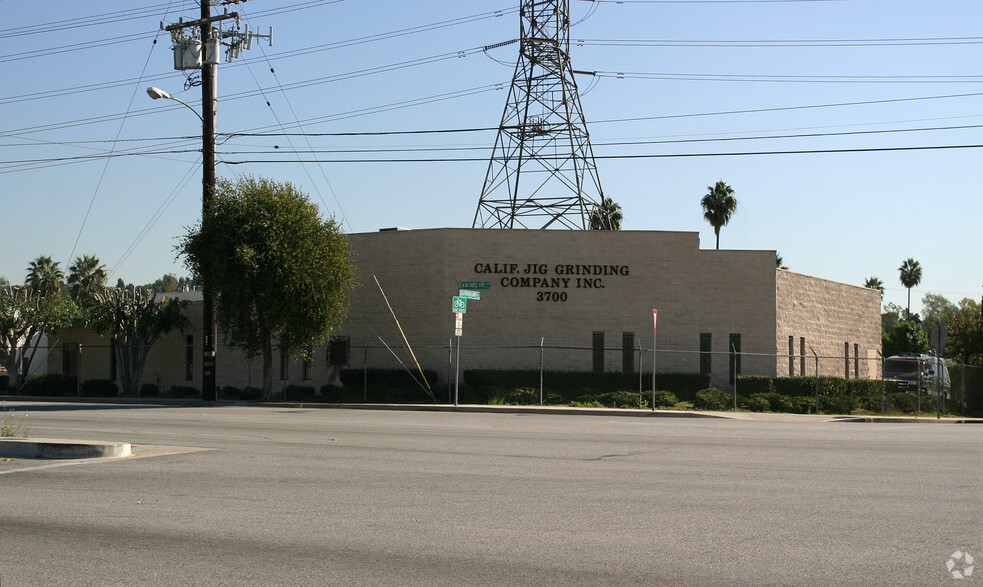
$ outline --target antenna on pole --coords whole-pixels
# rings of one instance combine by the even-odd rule
[[[520,49],[514,75],[473,223],[474,228],[561,228],[585,230],[589,228],[591,215],[604,199],[575,80],[569,57],[570,33],[569,0],[521,0]]]

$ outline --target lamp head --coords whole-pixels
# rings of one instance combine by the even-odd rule
[[[172,99],[171,95],[165,91],[159,88],[155,87],[148,87],[146,91],[149,96],[153,99],[158,99],[163,98],[168,99]]]

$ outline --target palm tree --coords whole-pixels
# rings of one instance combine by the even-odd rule
[[[719,249],[719,236],[721,227],[727,225],[737,208],[738,203],[732,187],[722,181],[718,181],[714,186],[708,186],[708,193],[701,199],[701,205],[704,211],[704,218],[713,226],[716,239],[716,249]]]
[[[611,198],[604,198],[601,204],[594,207],[590,220],[590,230],[620,230],[623,217],[621,206]]]
[[[784,264],[784,260],[781,254],[776,250],[776,268],[783,270],[788,270],[788,267]]]
[[[67,281],[72,297],[77,300],[84,297],[88,298],[101,291],[105,288],[108,275],[104,267],[96,256],[90,255],[85,255],[76,258],[70,267]]]
[[[867,288],[877,290],[883,295],[885,287],[882,281],[878,277],[872,276],[865,280],[864,287]]]
[[[25,285],[31,290],[38,293],[44,297],[52,296],[59,292],[61,282],[64,278],[64,273],[61,269],[59,263],[54,261],[50,256],[40,256],[29,264]]]
[[[908,257],[899,268],[900,276],[900,280],[903,286],[908,289],[907,304],[906,314],[909,321],[911,316],[910,309],[910,298],[911,288],[918,285],[922,278],[922,270],[918,261]]]

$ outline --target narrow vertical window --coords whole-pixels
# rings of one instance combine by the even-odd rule
[[[594,331],[592,335],[592,369],[596,372],[604,372],[604,331]]]
[[[854,374],[855,378],[859,378],[860,371],[859,356],[859,344],[854,343]]]
[[[800,337],[800,372],[803,377],[806,373],[806,340],[804,337]]]
[[[708,375],[712,373],[712,333],[700,333],[700,374],[704,375]]]
[[[115,340],[110,338],[109,355],[109,376],[111,381],[116,381],[118,377],[117,370],[117,366],[116,347]]]
[[[789,376],[795,376],[795,343],[794,336],[788,336],[788,364]]]
[[[284,381],[288,379],[288,362],[289,358],[285,350],[281,348],[280,351],[280,380]]]
[[[194,365],[194,339],[193,335],[186,335],[185,348],[185,381],[193,381]]]
[[[844,346],[844,356],[845,378],[848,379],[850,378],[850,360],[849,343],[845,341]]]
[[[303,380],[308,381],[312,380],[312,365],[313,349],[308,349],[307,353],[303,360]]]
[[[729,345],[731,354],[731,358],[729,372],[729,383],[734,384],[736,380],[736,376],[741,374],[741,334],[737,333],[731,333],[729,336]]]
[[[635,360],[634,350],[635,342],[635,332],[622,332],[622,371],[625,373],[635,373]]]

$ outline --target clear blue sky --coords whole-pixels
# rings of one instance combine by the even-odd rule
[[[983,4],[977,0],[659,1],[592,2],[572,0],[572,66],[597,76],[577,76],[604,192],[623,206],[627,230],[700,231],[702,247],[713,248],[713,234],[698,205],[708,185],[722,179],[734,187],[740,208],[721,236],[721,248],[778,250],[793,271],[858,285],[875,275],[887,285],[885,302],[906,304],[897,269],[908,256],[922,263],[923,283],[912,291],[913,312],[926,292],[980,300],[983,200],[978,192],[983,123]],[[498,126],[517,54],[516,43],[483,52],[482,48],[518,37],[518,0],[447,1],[337,0],[250,0],[235,7],[254,32],[274,28],[274,45],[258,44],[236,61],[219,66],[219,177],[245,173],[294,182],[350,232],[371,232],[383,227],[471,227],[495,132],[318,137],[314,134],[486,128]],[[67,267],[75,255],[95,254],[108,266],[112,278],[142,285],[167,273],[188,274],[172,251],[177,239],[200,215],[200,121],[179,103],[147,98],[145,87],[159,86],[197,107],[201,89],[184,90],[185,76],[174,69],[169,35],[158,30],[160,21],[197,18],[196,2],[140,2],[0,0],[0,196],[2,203],[0,275],[20,283],[32,258],[47,253]],[[281,136],[225,136],[260,132]]]

